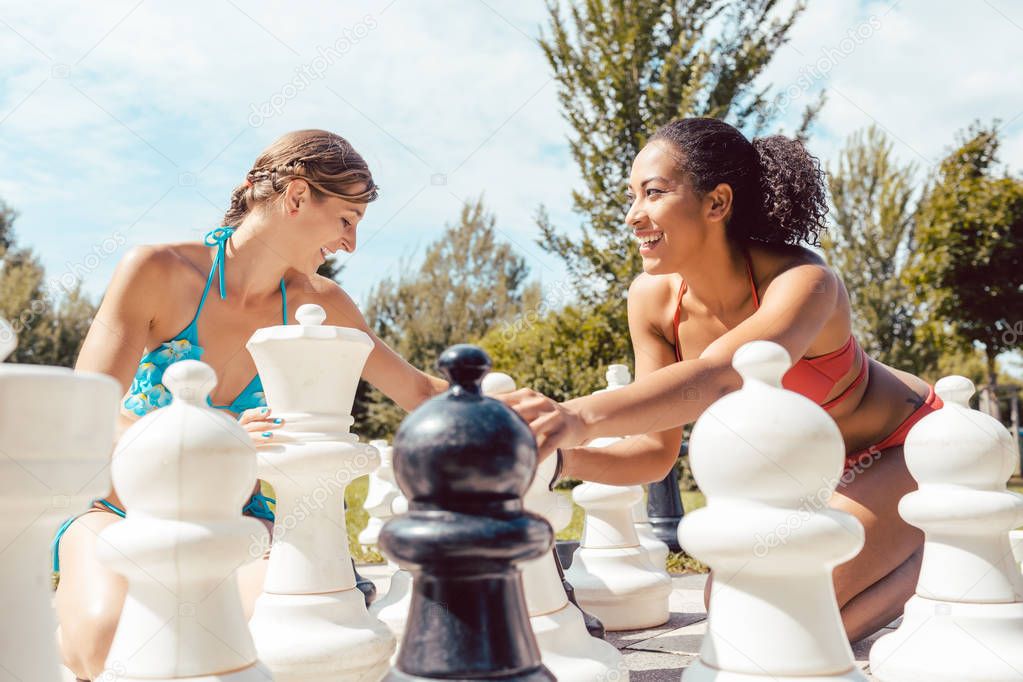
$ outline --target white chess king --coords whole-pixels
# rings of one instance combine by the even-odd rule
[[[326,315],[320,306],[306,303],[295,312],[299,325],[282,325],[256,330],[247,345],[261,377],[267,402],[274,415],[284,419],[284,427],[274,431],[274,443],[259,446],[259,477],[271,483],[276,493],[274,536],[263,593],[257,600],[250,625],[260,657],[272,670],[277,682],[373,682],[384,675],[395,647],[395,638],[386,625],[367,611],[362,593],[356,587],[346,532],[343,504],[345,486],[380,464],[377,450],[349,431],[353,423],[351,411],[359,378],[374,343],[360,330],[322,325]]]

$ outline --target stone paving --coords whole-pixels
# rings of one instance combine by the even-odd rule
[[[688,574],[673,577],[673,591],[670,598],[671,618],[662,626],[645,630],[607,633],[607,639],[623,652],[632,682],[678,682],[683,669],[697,659],[706,626],[706,613],[703,600],[703,591],[707,574]],[[866,672],[868,679],[875,679],[870,676],[867,661],[870,647],[874,640],[891,631],[897,625],[897,621],[873,636],[856,643],[853,648],[857,664]],[[383,565],[359,565],[359,572],[376,583],[379,596],[387,592],[389,570]]]

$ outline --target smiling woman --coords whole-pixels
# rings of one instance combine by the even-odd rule
[[[350,297],[333,281],[316,274],[325,257],[339,249],[351,253],[356,249],[356,229],[379,190],[365,161],[344,138],[326,130],[301,130],[284,135],[266,148],[232,193],[230,206],[220,226],[207,231],[203,241],[135,247],[119,264],[81,349],[76,368],[110,374],[127,390],[122,404],[121,431],[140,417],[169,403],[171,397],[161,382],[167,366],[184,359],[201,359],[216,371],[218,382],[208,401],[212,407],[232,412],[256,442],[270,442],[283,420],[272,417],[264,399],[262,384],[244,344],[257,328],[289,323],[289,312],[308,302],[320,305],[327,313],[326,324],[358,328],[375,342],[362,376],[407,411],[446,388],[446,383],[412,367],[377,338]],[[84,680],[100,676],[125,597],[125,580],[99,563],[93,555],[98,531],[120,520],[126,514],[114,489],[61,527],[53,544],[53,569],[59,577],[56,597],[62,654],[66,665]],[[261,589],[265,561],[247,565],[239,579],[247,612]],[[273,516],[258,483],[243,512],[271,523]],[[216,295],[209,294],[216,280]]]

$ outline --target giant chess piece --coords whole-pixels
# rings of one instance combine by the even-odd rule
[[[370,612],[386,624],[396,636],[400,642],[404,633],[412,598],[413,577],[410,572],[400,567],[388,557],[385,556],[389,568],[393,570],[390,580],[387,594],[382,598],[376,601],[370,608]],[[408,500],[400,494],[393,499],[391,512],[384,520],[406,513],[408,509]],[[397,653],[392,657],[392,661],[396,660]]]
[[[412,584],[412,573],[401,568],[389,558],[385,557],[392,572],[387,593],[370,607],[370,611],[388,626],[400,641],[403,634],[411,602]],[[393,466],[393,449],[386,440],[373,440],[370,444],[377,448],[381,456],[382,463],[376,473],[382,483],[382,494],[378,492],[378,496],[371,511],[379,522],[381,528],[388,519],[408,512],[408,503],[395,482]],[[372,536],[372,545],[377,543],[379,530]],[[379,500],[388,500],[386,511]]]
[[[727,681],[798,682],[832,680],[864,682],[866,678],[855,664],[840,616],[833,585],[832,568],[856,556],[864,542],[864,529],[855,517],[826,506],[842,474],[845,449],[838,427],[823,409],[805,397],[781,387],[781,379],[792,363],[786,350],[774,342],[753,341],[737,349],[732,364],[744,380],[742,388],[714,402],[695,423],[690,441],[692,471],[708,501],[708,506],[685,515],[678,531],[682,548],[715,570],[706,632],[698,661],[683,673],[684,682]]]
[[[379,547],[415,575],[412,603],[397,665],[388,675],[387,680],[494,679],[525,682],[556,679],[543,664],[530,625],[518,564],[550,552],[554,533],[546,520],[523,510],[522,498],[536,472],[536,444],[527,424],[499,401],[481,395],[481,381],[490,368],[490,360],[480,348],[459,344],[444,351],[437,364],[452,385],[448,391],[427,401],[404,420],[394,439],[394,464],[397,482],[409,501],[409,513],[388,520],[380,534]]]
[[[636,507],[643,504],[643,486],[617,486],[588,482],[573,489],[573,498],[586,512],[582,539],[565,574],[572,585],[580,605],[599,619],[608,631],[630,630],[661,625],[669,619],[669,597],[673,585],[664,567],[668,548],[653,537],[646,547],[641,542],[633,518]],[[596,393],[619,389],[632,381],[627,366],[611,365],[607,372],[608,387]],[[600,438],[588,443],[588,447],[604,447],[617,442],[621,438]]]
[[[902,623],[895,632],[877,639],[870,652],[871,673],[882,682],[985,680],[995,682],[1023,679],[1023,578],[1013,556],[1008,530],[1023,524],[1023,496],[1007,490],[1005,484],[1018,460],[1017,442],[998,420],[968,407],[976,387],[963,376],[947,376],[936,383],[935,391],[946,404],[923,418],[913,426],[904,444],[905,463],[920,487],[902,498],[898,508],[903,519],[925,532],[924,554],[915,595],[906,603]]]
[[[384,522],[392,516],[392,505],[395,498],[399,496],[400,492],[395,484],[392,461],[393,450],[386,440],[371,440],[370,445],[375,446],[380,454],[381,465],[368,476],[368,490],[363,506],[369,517],[366,527],[358,534],[358,541],[364,546],[375,547],[379,534]]]
[[[277,682],[329,682],[379,679],[385,672],[396,641],[386,625],[368,613],[363,593],[357,589],[347,538],[343,504],[345,487],[354,479],[372,470],[379,462],[378,452],[349,431],[353,423],[351,410],[359,377],[373,344],[368,335],[355,329],[321,325],[326,315],[320,306],[305,303],[295,313],[300,325],[281,325],[257,330],[247,344],[263,383],[268,406],[285,424],[274,432],[273,442],[258,446],[259,477],[271,483],[277,495],[273,542],[262,595],[257,599],[250,625],[260,657],[273,671]]]
[[[102,530],[96,549],[98,559],[128,579],[129,589],[106,663],[120,681],[217,680],[236,682],[264,682],[271,674],[259,661],[246,623],[234,574],[239,565],[259,558],[247,552],[252,537],[267,534],[261,522],[240,513],[257,477],[255,449],[247,432],[232,418],[207,406],[207,397],[217,381],[212,368],[196,360],[185,360],[168,366],[162,381],[174,397],[169,406],[146,415],[124,433],[115,452],[111,468],[113,483],[127,511],[125,519]]]
[[[121,387],[110,376],[55,367],[0,363],[0,484],[0,547],[4,547],[0,568],[0,582],[3,592],[0,607],[5,616],[0,620],[0,682],[55,682],[60,679],[55,631],[57,626],[51,606],[49,545],[55,529],[73,510],[84,509],[92,498],[107,493],[110,480],[106,468],[113,445]],[[17,345],[14,330],[0,317],[0,362],[7,358]]]
[[[612,644],[590,635],[580,609],[570,602],[563,584],[556,552],[552,551],[539,558],[521,563],[522,577],[531,625],[545,666],[562,682],[605,681],[609,679],[627,680],[629,676],[622,655]],[[550,490],[549,484],[555,473],[556,457],[548,457],[538,467],[537,474],[523,498],[526,510],[543,516],[556,532],[566,527],[572,520],[572,506],[567,497]],[[515,391],[515,383],[507,374],[492,372],[483,379],[483,392],[490,395]]]
[[[684,510],[680,494],[678,473],[674,465],[662,480],[647,484],[647,497],[646,512],[654,536],[666,544],[670,552],[680,552],[677,533],[679,524],[684,515]],[[687,455],[687,443],[683,441],[680,448],[679,458]]]

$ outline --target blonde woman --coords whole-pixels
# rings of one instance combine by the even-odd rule
[[[120,430],[171,400],[160,380],[166,367],[180,359],[201,359],[215,370],[219,380],[211,396],[211,406],[231,412],[256,442],[271,442],[282,422],[266,408],[259,377],[244,344],[256,328],[289,323],[300,304],[317,303],[327,312],[326,324],[358,328],[370,335],[376,344],[365,366],[363,377],[407,411],[446,387],[446,383],[412,367],[373,334],[352,299],[333,281],[316,274],[318,268],[334,251],[354,252],[357,228],[378,191],[367,164],[344,138],[323,130],[303,130],[281,136],[261,154],[232,194],[230,207],[220,225],[207,232],[203,241],[143,246],[132,249],[118,266],[83,345],[76,368],[113,375],[124,387]],[[63,661],[80,679],[89,680],[101,675],[126,593],[126,581],[93,558],[98,532],[122,519],[124,511],[114,489],[109,494],[63,525],[54,541],[54,569],[57,582],[56,600]],[[239,581],[247,614],[260,591],[265,561],[249,563]],[[269,509],[258,485],[244,511],[272,526]]]

